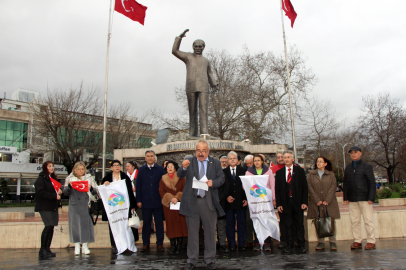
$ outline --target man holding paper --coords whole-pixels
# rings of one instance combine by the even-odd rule
[[[196,146],[196,156],[192,158],[184,160],[181,168],[178,169],[177,174],[179,178],[186,178],[186,181],[181,201],[180,210],[180,214],[185,215],[186,219],[188,234],[188,244],[187,248],[188,262],[184,269],[194,269],[198,261],[199,251],[199,233],[200,221],[202,222],[204,230],[204,238],[205,242],[204,259],[209,269],[217,269],[215,262],[216,246],[216,229],[217,215],[222,216],[226,215],[219,202],[218,188],[223,185],[225,180],[220,161],[209,156],[209,145],[205,140],[200,140]],[[204,180],[206,186],[201,184]]]

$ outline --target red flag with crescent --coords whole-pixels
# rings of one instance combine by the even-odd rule
[[[115,11],[116,11],[131,19],[131,20],[136,21],[143,25],[144,25],[144,23],[147,7],[140,4],[137,1],[133,0],[116,0],[115,3]]]
[[[60,183],[51,177],[50,178],[51,182],[53,186],[56,191],[57,193],[61,187],[61,183]]]
[[[74,189],[81,192],[88,192],[89,190],[89,186],[88,181],[74,181],[70,182],[71,185],[73,189]]]
[[[291,26],[293,29],[293,25],[297,16],[297,14],[294,9],[292,4],[291,4],[290,0],[281,0],[282,2],[282,8],[285,12],[285,14],[291,21]]]

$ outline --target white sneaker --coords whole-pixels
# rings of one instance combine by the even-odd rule
[[[88,243],[82,243],[82,253],[84,253],[86,255],[90,254],[90,251],[88,247]]]
[[[75,243],[75,249],[74,254],[76,255],[80,255],[80,243]]]

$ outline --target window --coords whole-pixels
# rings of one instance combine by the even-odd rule
[[[0,120],[0,146],[17,147],[17,151],[20,152],[24,150],[27,146],[27,137],[28,123],[16,122],[12,121]]]

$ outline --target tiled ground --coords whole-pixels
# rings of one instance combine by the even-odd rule
[[[338,241],[338,252],[323,251],[318,253],[314,250],[316,243],[307,244],[308,254],[301,254],[283,255],[276,247],[271,254],[255,253],[251,250],[239,252],[238,251],[225,254],[218,253],[217,262],[219,269],[406,269],[406,238],[401,238],[377,240],[377,250],[367,251],[363,250],[351,251],[349,247],[352,241]],[[166,251],[162,253],[155,252],[154,248],[148,253],[129,253],[122,255],[112,255],[109,249],[92,249],[90,255],[75,257],[72,249],[52,250],[57,253],[57,257],[43,260],[38,259],[38,250],[34,249],[6,250],[0,250],[0,269],[181,269],[186,263],[186,252],[179,256],[172,256],[168,255],[169,246],[166,246]],[[206,269],[203,260],[203,251],[201,251],[201,257],[198,264],[198,269]]]

